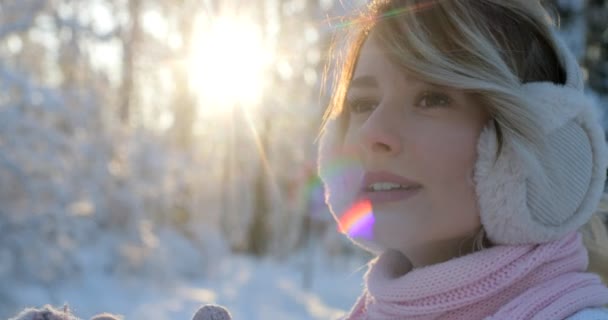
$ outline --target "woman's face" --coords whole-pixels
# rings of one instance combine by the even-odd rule
[[[344,112],[348,112],[349,122],[345,139],[345,150],[359,161],[364,171],[359,197],[371,200],[374,217],[374,240],[385,248],[398,250],[405,254],[416,267],[446,260],[458,254],[460,244],[479,230],[480,222],[473,176],[478,138],[489,117],[483,107],[463,91],[430,84],[409,76],[389,61],[371,36],[363,46],[348,92]]]

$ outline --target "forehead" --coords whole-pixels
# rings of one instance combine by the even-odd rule
[[[373,79],[378,85],[385,84],[395,84],[402,81],[411,82],[419,82],[419,80],[406,72],[403,67],[400,67],[391,61],[383,48],[372,34],[364,43],[360,51],[358,60],[353,73],[351,84],[356,86],[359,82],[364,82],[368,83]],[[358,79],[365,79],[365,81],[361,81]]]
[[[361,48],[355,69],[353,74],[353,78],[360,76],[368,76],[373,74],[378,73],[379,69],[383,69],[391,66],[386,65],[388,62],[386,56],[381,48],[378,43],[373,36],[370,36],[363,44]]]

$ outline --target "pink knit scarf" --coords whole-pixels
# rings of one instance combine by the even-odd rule
[[[585,272],[588,262],[588,256],[579,233],[575,232],[557,241],[539,245],[499,246],[483,250],[434,265],[412,270],[404,275],[397,275],[395,271],[397,261],[404,258],[392,252],[384,253],[372,262],[366,277],[366,288],[346,319],[489,319],[493,320],[512,319],[563,319],[584,308],[600,306],[608,303],[608,290],[597,275]]]

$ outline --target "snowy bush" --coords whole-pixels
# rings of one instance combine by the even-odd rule
[[[51,89],[36,85],[23,74],[5,67],[0,72],[0,87],[3,93],[0,106],[0,244],[0,301],[10,301],[10,283],[31,283],[51,288],[58,283],[74,280],[88,272],[100,272],[139,276],[143,279],[170,279],[177,276],[194,276],[203,274],[213,258],[224,254],[226,249],[221,235],[217,233],[217,226],[200,224],[205,220],[205,212],[201,212],[196,225],[191,217],[176,218],[177,211],[196,212],[198,192],[206,185],[197,184],[184,168],[200,166],[150,133],[128,134],[110,122],[103,122],[102,107],[96,103],[95,92]]]

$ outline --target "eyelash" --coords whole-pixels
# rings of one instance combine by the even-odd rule
[[[449,96],[445,94],[437,92],[427,91],[421,94],[416,100],[417,101],[416,106],[423,109],[427,109],[446,106],[450,104],[451,100]],[[375,108],[378,103],[378,101],[374,99],[364,98],[357,98],[350,101],[346,101],[347,106],[351,113],[362,113],[370,111]],[[435,104],[423,106],[419,103],[422,101],[431,98],[439,98],[443,102]]]
[[[417,100],[417,101],[421,101],[423,99],[431,97],[435,98],[439,98],[445,102],[437,104],[436,105],[426,106],[422,106],[422,108],[430,108],[446,106],[450,104],[451,100],[449,96],[443,93],[426,91],[421,95]]]
[[[370,111],[378,104],[376,100],[364,98],[358,98],[351,101],[346,101],[348,108],[351,113],[362,113]]]

